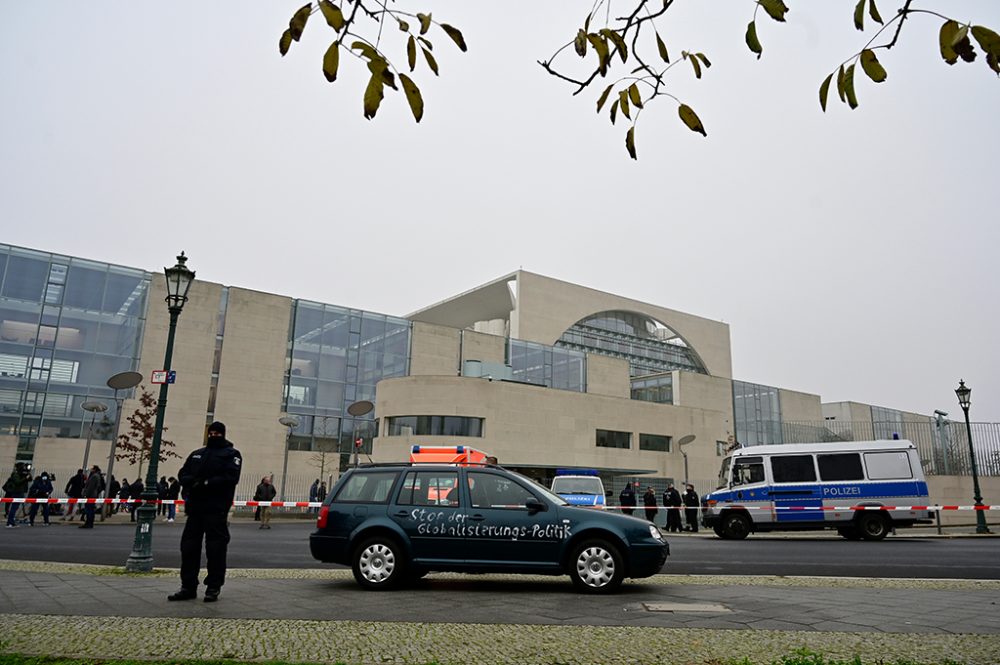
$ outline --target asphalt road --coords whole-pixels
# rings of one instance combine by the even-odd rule
[[[718,575],[801,575],[812,576],[983,579],[1000,579],[1000,538],[934,538],[901,534],[879,542],[850,542],[832,534],[781,538],[753,536],[744,541],[726,541],[713,537],[683,535],[667,537],[672,549],[663,573]],[[34,560],[112,565],[123,565],[131,549],[135,526],[127,523],[98,524],[93,530],[79,530],[76,523],[55,523],[50,527],[21,527],[0,531],[0,559]],[[310,558],[307,537],[314,527],[311,521],[276,522],[272,530],[259,530],[253,521],[236,520],[232,525],[228,561],[231,568],[314,568],[327,566]],[[179,544],[182,522],[169,523],[157,522],[153,534],[154,566],[179,568]]]

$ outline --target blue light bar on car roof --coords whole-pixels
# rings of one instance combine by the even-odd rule
[[[600,472],[596,469],[557,469],[555,473],[556,476],[572,475],[583,476],[598,476]]]

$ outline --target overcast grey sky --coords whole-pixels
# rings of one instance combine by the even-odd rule
[[[629,160],[623,146],[626,126],[593,113],[600,86],[577,97],[536,65],[576,33],[590,2],[400,2],[401,9],[426,10],[463,30],[470,50],[464,55],[440,32],[432,33],[441,79],[420,67],[414,77],[426,101],[425,119],[416,126],[401,94],[389,94],[374,122],[363,119],[361,66],[342,57],[340,80],[330,86],[321,74],[321,58],[334,35],[317,16],[284,60],[277,53],[278,38],[302,0],[236,3],[173,2],[0,2],[0,199],[3,203],[3,242],[156,270],[184,249],[200,279],[401,316],[519,268],[729,323],[735,378],[820,394],[824,401],[853,400],[924,413],[939,408],[961,416],[953,391],[961,377],[973,388],[972,419],[1000,421],[997,270],[1000,83],[981,61],[948,67],[936,52],[940,19],[917,15],[907,22],[897,48],[879,52],[889,80],[878,86],[857,72],[859,108],[851,113],[833,94],[827,114],[820,112],[816,93],[822,79],[873,35],[853,30],[853,0],[789,3],[788,24],[758,20],[764,54],[759,63],[743,44],[752,2],[678,2],[659,26],[673,58],[683,49],[704,52],[714,64],[698,82],[687,66],[673,69],[669,89],[699,113],[709,138],[687,131],[668,98],[648,105],[636,128],[639,162]],[[919,0],[917,4],[1000,30],[1000,1]],[[402,46],[393,27],[384,44],[403,64]],[[903,2],[880,0],[881,14],[888,19]]]

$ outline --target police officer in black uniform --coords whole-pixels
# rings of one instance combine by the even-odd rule
[[[207,559],[204,602],[215,602],[218,598],[225,578],[227,548],[230,538],[227,520],[241,472],[242,455],[225,436],[226,428],[222,422],[213,422],[208,428],[207,445],[190,454],[177,476],[183,488],[184,507],[187,517],[180,544],[182,558],[180,571],[181,589],[167,597],[171,602],[196,598],[203,537]]]

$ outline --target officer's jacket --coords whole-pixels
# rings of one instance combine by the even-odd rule
[[[188,456],[178,474],[178,478],[183,488],[183,497],[185,501],[185,512],[192,515],[201,514],[226,513],[232,504],[236,487],[240,479],[242,460],[240,452],[227,440],[221,437],[215,439],[210,437],[207,446],[194,451]]]

